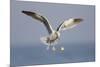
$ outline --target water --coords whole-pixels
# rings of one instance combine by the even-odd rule
[[[10,60],[11,58],[11,62],[10,64],[12,67],[17,66],[22,66],[35,65],[50,64],[54,64],[65,63],[69,63],[84,62],[90,62],[95,61],[95,47],[94,43],[88,44],[90,43],[85,44],[87,43],[83,44],[62,44],[55,47],[57,48],[55,52],[54,52],[51,50],[46,50],[46,46],[41,44],[34,45],[18,46],[11,46],[11,56]],[[61,51],[60,48],[62,46],[66,49],[63,51]]]

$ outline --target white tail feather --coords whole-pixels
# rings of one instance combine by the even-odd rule
[[[47,36],[43,37],[41,37],[40,39],[45,45],[49,45],[51,44],[47,43]]]
[[[48,40],[48,36],[44,36],[46,37],[41,37],[40,39],[45,45],[52,46],[57,44],[58,40],[57,38],[55,41],[54,41],[50,43],[51,42],[47,42]]]

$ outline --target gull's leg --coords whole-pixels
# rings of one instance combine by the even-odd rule
[[[54,52],[56,50],[55,46],[53,46],[52,49]]]
[[[46,49],[49,50],[50,46],[48,45]]]

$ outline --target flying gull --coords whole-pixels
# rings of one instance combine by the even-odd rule
[[[52,50],[56,50],[55,47],[55,46],[60,38],[60,32],[65,30],[70,29],[76,26],[82,21],[84,20],[81,18],[71,18],[62,22],[57,28],[56,30],[53,29],[46,17],[43,16],[37,13],[29,11],[23,11],[21,12],[33,18],[34,19],[35,19],[41,22],[42,23],[43,23],[47,30],[49,35],[44,37],[41,37],[40,39],[46,46],[47,44],[47,48],[48,50],[51,45],[52,49]],[[61,49],[62,50],[64,50],[63,46]]]

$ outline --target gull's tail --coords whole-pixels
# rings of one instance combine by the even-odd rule
[[[57,43],[59,39],[54,40],[50,40],[48,36],[44,36],[46,37],[41,37],[40,40],[46,45],[52,46],[57,44]]]
[[[41,37],[40,40],[46,45],[50,45],[48,42],[48,37],[46,35],[45,37]]]
[[[50,44],[48,42],[48,37],[46,35],[45,37],[41,37],[40,39],[46,46],[47,44],[47,48],[45,49],[49,50],[50,46]]]
[[[54,41],[50,41],[48,36],[44,36],[46,37],[41,37],[40,39],[46,46],[47,44],[47,49],[48,51],[50,47],[53,46],[53,48],[51,49],[55,50],[55,47],[54,47],[57,43],[57,41],[58,39]]]

